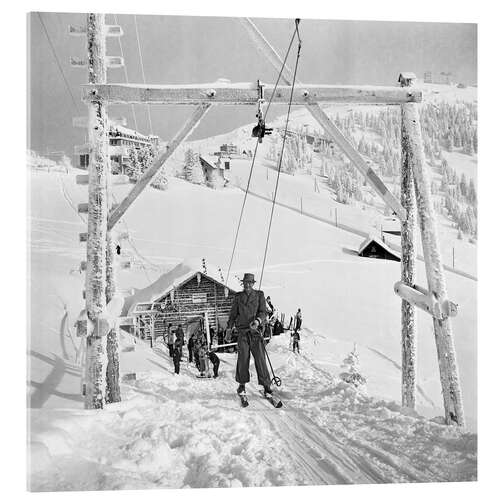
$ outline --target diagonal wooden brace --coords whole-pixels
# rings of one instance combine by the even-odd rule
[[[306,103],[306,107],[319,124],[323,127],[327,136],[335,142],[372,187],[401,220],[406,220],[406,211],[401,204],[392,194],[374,171],[368,165],[360,154],[349,142],[338,128],[316,102],[315,103],[312,99]],[[282,59],[261,33],[252,21],[248,18],[240,18],[240,20],[252,39],[260,50],[278,72],[280,71],[283,65]],[[287,85],[291,85],[293,74],[291,70],[285,65],[282,72],[282,79]],[[301,85],[297,80],[296,84]]]
[[[182,142],[197,126],[210,107],[210,104],[203,104],[198,106],[193,114],[174,138],[157,157],[149,168],[144,173],[126,197],[122,201],[112,212],[108,221],[108,231],[112,229],[139,195],[149,184],[165,162]]]

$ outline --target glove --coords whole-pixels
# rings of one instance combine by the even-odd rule
[[[260,325],[260,322],[257,320],[255,320],[251,322],[249,326],[252,331],[257,331]]]

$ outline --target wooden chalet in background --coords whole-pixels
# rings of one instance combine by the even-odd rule
[[[234,278],[226,285],[219,269],[203,266],[200,261],[200,266],[184,263],[179,264],[147,288],[139,291],[132,297],[128,309],[128,317],[132,318],[133,334],[144,338],[149,337],[155,338],[166,333],[169,322],[175,327],[181,324],[185,332],[189,324],[201,319],[217,332],[219,328],[226,327],[233,298],[240,287],[238,281]]]
[[[358,251],[358,256],[373,258],[400,261],[401,259],[397,252],[392,249],[383,241],[377,237],[371,236],[364,240],[360,247]]]

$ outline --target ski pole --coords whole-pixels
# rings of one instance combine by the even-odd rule
[[[278,387],[280,387],[282,383],[281,379],[277,376],[275,375],[272,364],[265,345],[265,342],[263,342],[264,351],[265,353],[273,376],[272,381]]]

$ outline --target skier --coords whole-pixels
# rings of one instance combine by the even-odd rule
[[[302,316],[301,309],[299,308],[295,316],[295,326],[294,330],[297,331],[301,329],[302,320]]]
[[[269,319],[270,318],[273,316],[275,310],[273,304],[272,304],[270,296],[269,295],[266,299],[266,308]]]
[[[236,380],[239,384],[236,392],[246,401],[245,385],[250,379],[249,369],[250,353],[253,355],[258,378],[258,383],[264,387],[264,394],[273,394],[270,386],[271,382],[266,363],[264,348],[264,341],[258,329],[265,324],[267,314],[264,293],[253,289],[255,281],[253,273],[245,273],[242,282],[244,290],[235,294],[228,321],[228,328],[236,327],[238,334],[238,355],[236,371]]]
[[[295,353],[296,348],[297,350],[297,351],[300,355],[300,346],[299,348],[300,335],[298,330],[295,330],[293,334],[293,352]]]
[[[178,339],[176,339],[174,345],[173,352],[173,356],[174,370],[175,374],[179,374],[180,368],[180,363],[182,351],[182,342]]]
[[[167,331],[167,344],[169,352],[170,357],[173,357],[173,351],[175,339],[175,334],[173,328],[172,323],[169,323]]]
[[[214,375],[213,379],[218,377],[218,371],[220,363],[220,359],[219,358],[213,350],[208,351],[208,357],[210,361],[213,365],[213,371]]]

